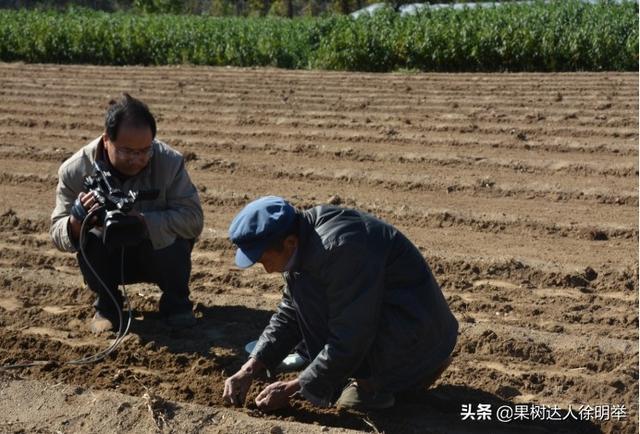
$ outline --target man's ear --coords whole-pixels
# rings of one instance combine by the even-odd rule
[[[107,143],[105,142],[109,141],[108,135],[106,131],[102,133],[102,139],[103,143]]]

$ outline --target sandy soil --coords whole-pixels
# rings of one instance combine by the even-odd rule
[[[0,373],[0,432],[154,431],[157,427],[142,396],[150,392],[167,423],[163,431],[267,432],[350,429],[391,432],[638,432],[638,83],[637,74],[366,74],[190,67],[142,68],[0,64],[0,364],[51,359],[47,365]],[[269,415],[258,412],[250,399],[239,413],[221,406],[222,380],[245,361],[244,344],[258,336],[278,301],[283,280],[257,268],[242,272],[233,266],[233,250],[226,237],[227,224],[244,203],[263,194],[280,194],[300,208],[330,201],[367,210],[398,226],[417,244],[433,268],[462,327],[453,364],[431,391],[400,398],[395,410],[365,415],[313,408],[297,400],[290,409]],[[185,333],[167,328],[156,314],[157,290],[148,284],[127,287],[136,313],[132,332],[119,351],[103,363],[74,367],[63,363],[106,347],[108,338],[91,336],[86,327],[92,298],[77,270],[75,256],[55,251],[47,235],[59,164],[101,132],[106,101],[124,91],[146,100],[158,118],[159,136],[187,156],[189,172],[199,189],[205,212],[205,230],[194,251],[192,285],[199,325]],[[461,407],[464,403],[502,405],[533,404],[576,408],[582,405],[625,405],[627,416],[620,421],[509,422],[461,420]],[[219,422],[222,415],[240,424]]]

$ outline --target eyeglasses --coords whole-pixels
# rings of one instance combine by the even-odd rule
[[[145,159],[151,158],[153,155],[153,146],[142,150],[133,150],[126,148],[122,148],[113,146],[117,155],[122,158],[131,160],[132,159],[140,158]]]

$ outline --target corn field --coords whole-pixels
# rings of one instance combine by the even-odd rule
[[[457,10],[427,10],[412,16],[401,16],[390,9],[356,19],[346,16],[327,16],[319,18],[221,18],[200,16],[109,13],[73,8],[66,12],[0,10],[0,60],[48,63],[81,63],[105,65],[159,65],[174,64],[252,66],[271,66],[284,68],[368,71],[387,71],[403,69],[429,71],[630,71],[638,70],[638,3],[613,4],[603,2],[595,5],[572,1],[560,1],[548,3],[515,4],[492,8]]]

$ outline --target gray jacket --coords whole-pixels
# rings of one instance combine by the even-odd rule
[[[143,214],[147,226],[149,238],[155,250],[172,245],[176,238],[195,239],[203,230],[203,214],[197,191],[190,179],[185,167],[182,155],[164,143],[154,139],[152,145],[154,153],[146,167],[138,174],[125,180],[122,186],[123,191],[133,190],[137,191],[159,189],[159,195],[156,200],[140,201],[133,208]],[[75,252],[77,247],[71,240],[68,225],[70,210],[79,193],[84,191],[83,182],[85,177],[94,173],[93,163],[98,155],[102,160],[103,146],[101,136],[81,149],[64,162],[59,169],[56,196],[56,205],[51,217],[50,235],[57,248],[63,251]]]
[[[299,246],[290,272],[284,274],[286,284],[282,300],[251,354],[272,369],[301,341],[305,344],[311,362],[299,377],[303,396],[316,405],[329,406],[349,376],[368,378],[381,390],[392,392],[410,389],[436,370],[451,355],[457,339],[458,324],[428,266],[417,248],[394,227],[360,211],[330,206],[319,206],[299,214]]]

